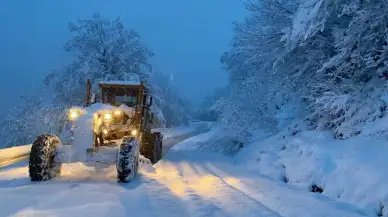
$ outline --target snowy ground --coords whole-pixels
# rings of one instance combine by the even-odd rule
[[[161,161],[154,166],[142,164],[140,174],[137,180],[128,184],[120,184],[115,181],[115,167],[97,168],[90,167],[80,164],[69,164],[64,166],[62,176],[50,181],[42,183],[31,183],[28,178],[27,167],[23,164],[0,170],[0,216],[80,216],[84,217],[113,216],[117,217],[124,216],[202,216],[261,217],[320,217],[326,216],[334,217],[363,216],[363,212],[347,204],[336,202],[325,196],[312,193],[261,174],[240,163],[235,163],[229,158],[215,154],[208,154],[194,150],[195,143],[206,140],[220,130],[216,125],[208,132],[188,139],[170,149]]]
[[[345,140],[336,140],[331,133],[313,131],[300,133],[294,136],[285,136],[280,134],[250,145],[239,153],[234,160],[238,163],[256,172],[305,191],[311,191],[313,184],[323,189],[322,195],[337,201],[349,203],[362,209],[370,216],[388,216],[388,179],[387,172],[388,160],[387,156],[388,150],[387,117],[366,126],[361,135]]]

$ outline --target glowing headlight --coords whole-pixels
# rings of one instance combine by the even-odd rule
[[[70,120],[75,120],[78,116],[78,112],[75,110],[70,110],[69,116]]]
[[[105,120],[111,120],[112,119],[112,115],[110,113],[106,113],[104,116]]]
[[[136,136],[137,134],[137,130],[132,130],[131,133],[132,136]]]
[[[108,130],[106,129],[104,129],[103,132],[103,134],[107,135],[108,134]]]
[[[114,113],[115,116],[121,116],[122,115],[122,111],[118,110],[117,109]]]

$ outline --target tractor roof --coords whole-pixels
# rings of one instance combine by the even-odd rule
[[[142,82],[136,81],[129,81],[115,80],[111,80],[109,81],[101,81],[99,82],[99,86],[102,88],[107,88],[111,87],[112,88],[125,87],[129,87],[140,86]]]

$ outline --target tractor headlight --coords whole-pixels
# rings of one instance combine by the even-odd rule
[[[112,118],[112,114],[110,113],[105,113],[104,118],[106,121],[110,121]]]
[[[102,129],[104,130],[102,131],[104,135],[106,135],[110,132],[106,129]]]
[[[138,135],[137,134],[137,129],[136,131],[135,129],[131,131],[131,135],[134,136]]]
[[[69,119],[71,120],[75,120],[79,115],[78,111],[76,110],[70,110],[69,115]]]
[[[117,109],[114,113],[115,116],[119,116],[118,117],[122,115],[122,111],[118,110]]]

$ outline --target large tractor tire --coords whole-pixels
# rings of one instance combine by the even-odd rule
[[[163,151],[163,147],[162,143],[163,139],[163,135],[159,132],[155,132],[153,133],[155,141],[155,145],[157,146],[158,152],[157,150],[158,156],[157,155],[158,162],[162,157]]]
[[[163,138],[161,133],[159,132],[156,132],[152,133],[145,133],[143,137],[140,152],[143,156],[150,160],[154,165],[156,163],[161,159],[162,155],[162,140]]]
[[[124,136],[122,140],[119,151],[116,163],[117,173],[117,178],[118,182],[122,182],[127,183],[131,181],[136,177],[138,173],[139,159],[139,141],[133,137],[128,136]]]
[[[57,136],[50,134],[45,134],[38,137],[33,143],[31,149],[29,160],[29,174],[31,181],[46,181],[51,179],[55,177],[60,174],[61,168],[61,163],[56,161],[57,154],[56,149],[57,151],[58,146],[62,146],[61,142]]]

